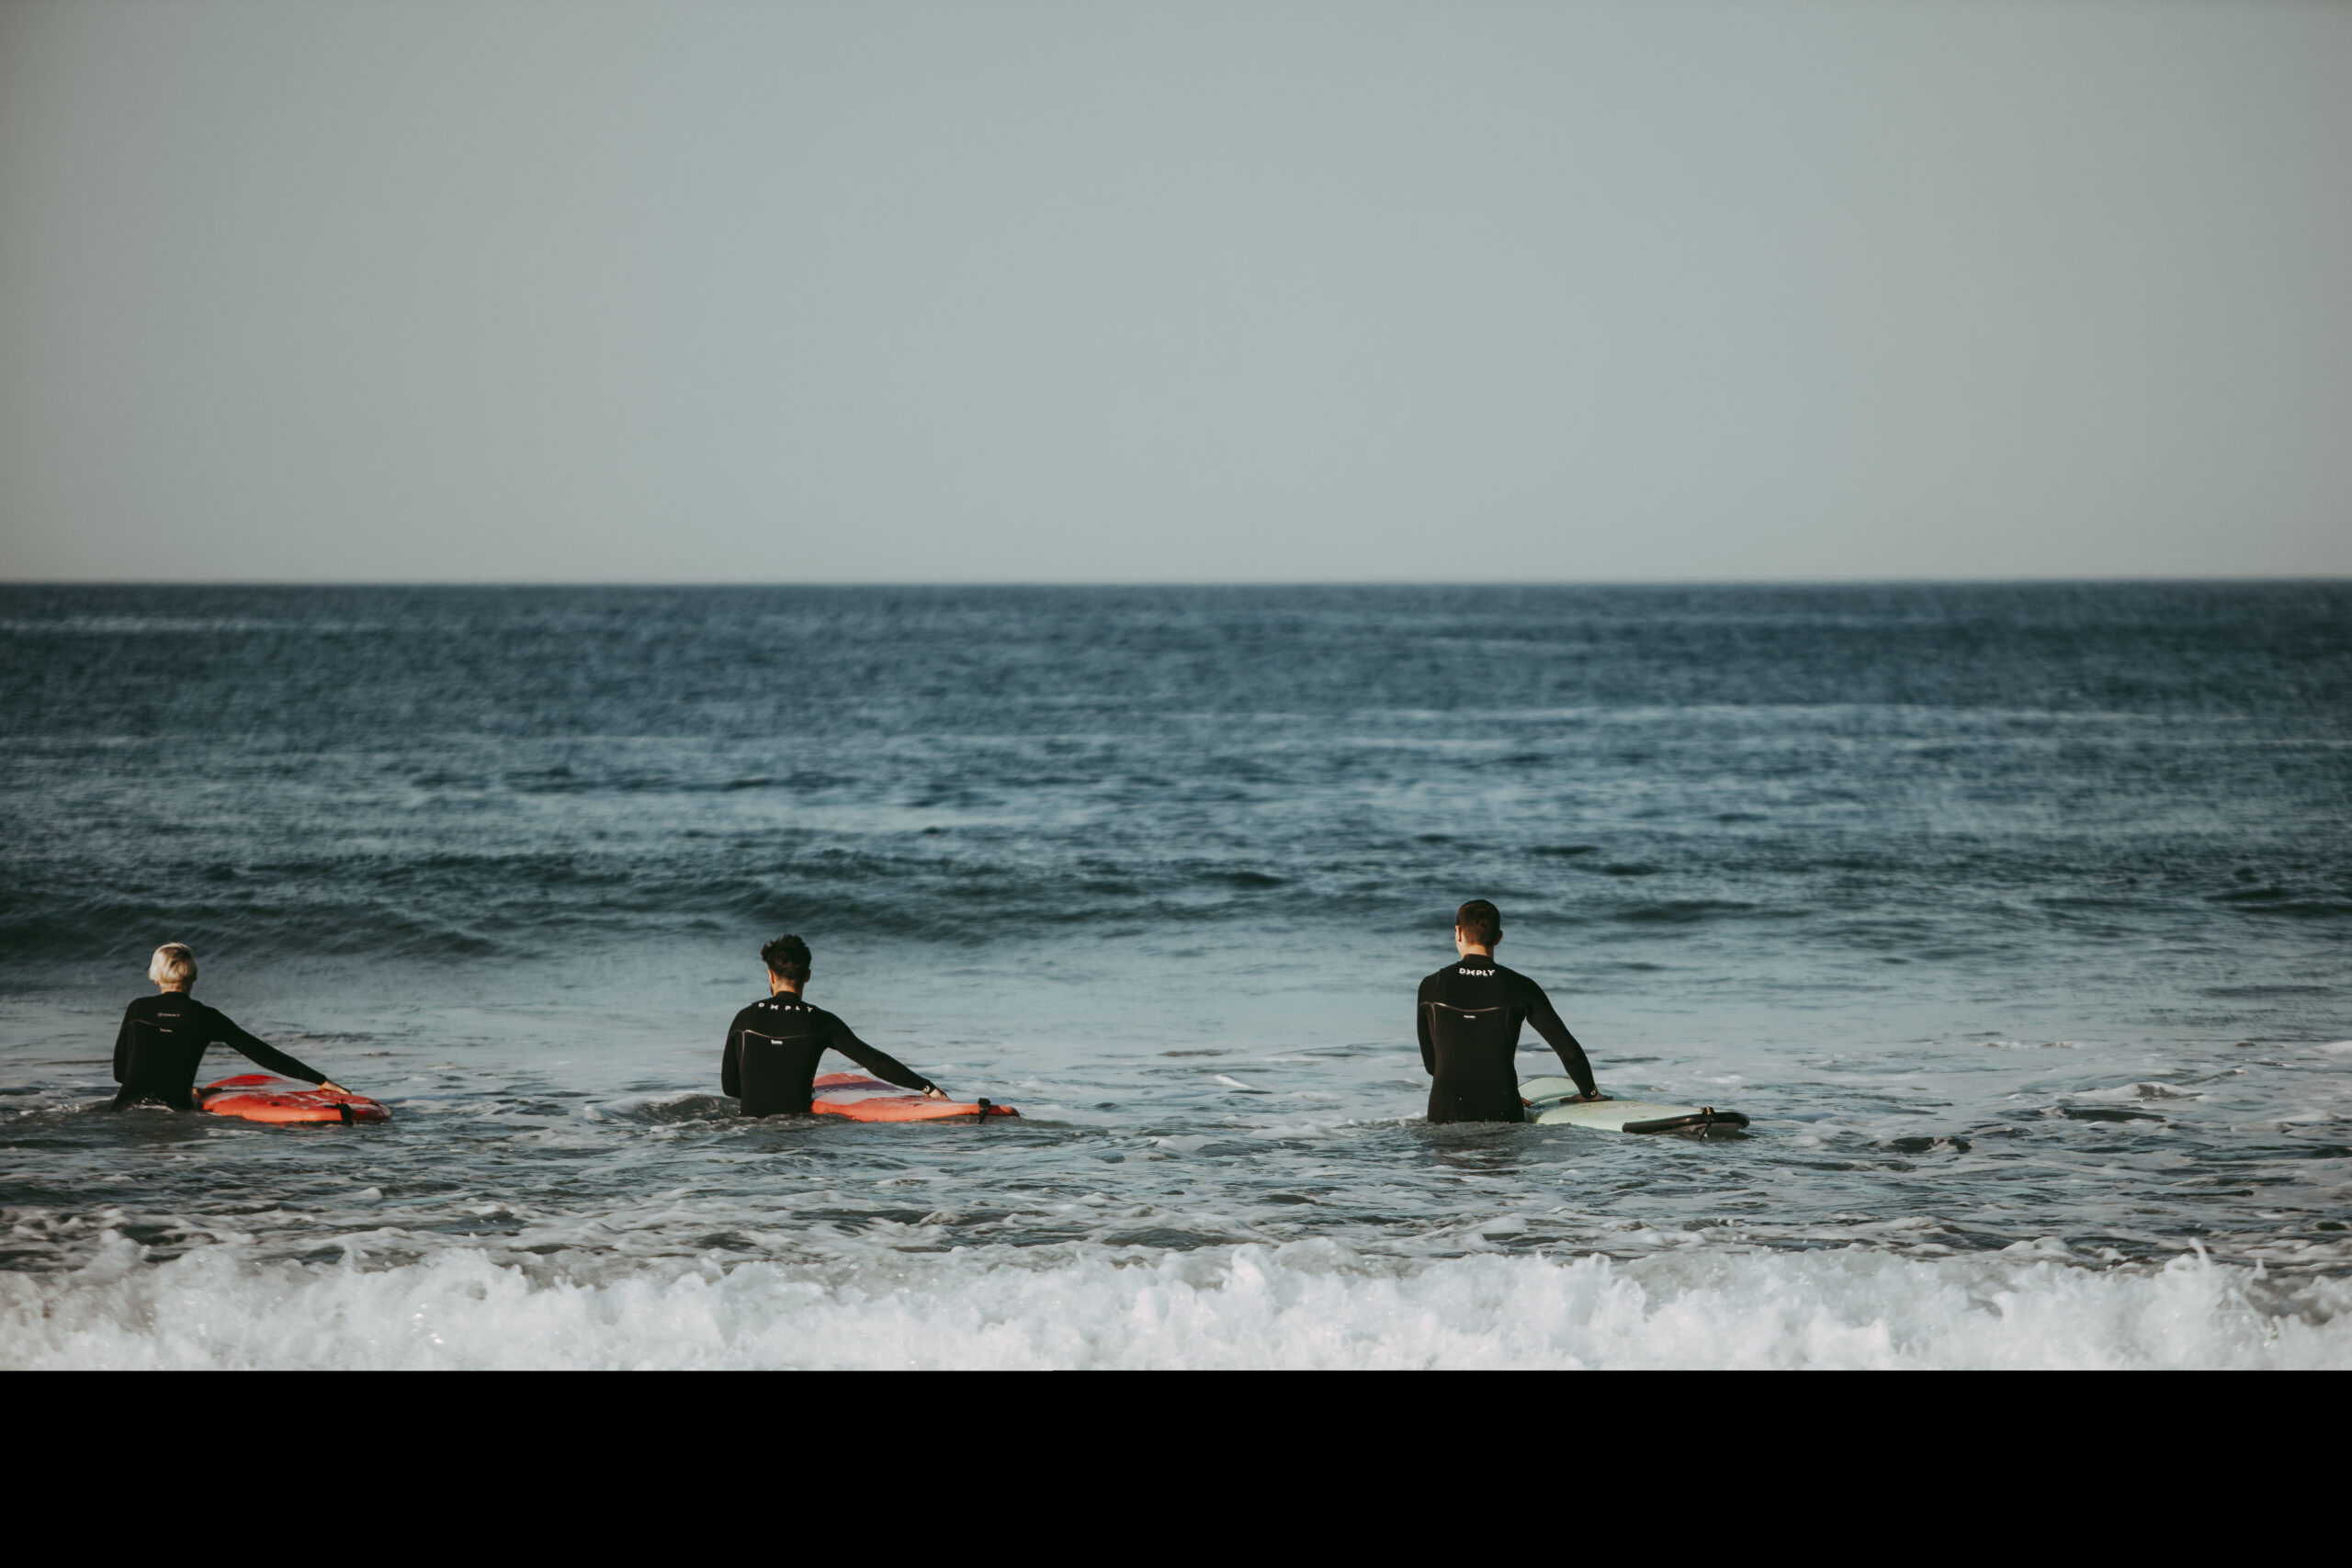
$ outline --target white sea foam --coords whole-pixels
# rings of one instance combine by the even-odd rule
[[[2310,1280],[2292,1286],[2191,1256],[2159,1269],[2086,1269],[2020,1248],[1973,1259],[1919,1260],[1857,1248],[1816,1253],[1690,1252],[1632,1261],[1487,1254],[1415,1263],[1363,1256],[1329,1243],[1160,1252],[1057,1249],[937,1255],[855,1250],[821,1264],[556,1258],[532,1269],[458,1248],[409,1266],[370,1269],[260,1260],[239,1247],[210,1247],[157,1266],[119,1237],[77,1272],[0,1274],[0,1367],[254,1368],[2312,1368],[2352,1365],[2352,1282]]]

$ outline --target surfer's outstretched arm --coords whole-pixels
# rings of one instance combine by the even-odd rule
[[[1555,1051],[1585,1098],[1595,1098],[1598,1094],[1594,1076],[1581,1046],[1565,1024],[1539,986],[1524,980],[1527,993],[1523,999],[1529,1021]]]
[[[228,1044],[265,1068],[284,1076],[332,1089],[338,1088],[322,1073],[256,1037],[214,1009],[205,1008],[212,1024],[211,1040]]]
[[[827,1046],[848,1056],[883,1080],[902,1087],[929,1092],[937,1089],[935,1085],[886,1053],[859,1039],[848,1026],[836,1021],[837,1028],[826,1039]]]

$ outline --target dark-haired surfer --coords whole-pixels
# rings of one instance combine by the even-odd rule
[[[269,1070],[338,1093],[348,1093],[324,1076],[248,1032],[216,1010],[195,999],[190,993],[198,970],[191,950],[180,943],[167,943],[154,951],[148,974],[161,994],[131,1001],[119,1028],[113,1058],[113,1075],[121,1087],[111,1109],[120,1111],[142,1100],[156,1101],[178,1110],[195,1110],[194,1082],[204,1053],[210,1043],[226,1043]]]
[[[809,976],[812,954],[803,940],[788,934],[771,941],[760,950],[768,970],[769,999],[748,1005],[736,1015],[727,1034],[722,1063],[722,1092],[741,1099],[741,1114],[753,1117],[810,1111],[818,1062],[827,1049],[836,1049],[887,1082],[923,1091],[932,1098],[945,1098],[944,1091],[887,1054],[860,1040],[838,1016],[801,1000],[800,994]]]
[[[1492,903],[1477,898],[1459,907],[1454,935],[1459,960],[1430,976],[1419,984],[1416,1027],[1423,1061],[1433,1080],[1427,1109],[1430,1122],[1523,1121],[1515,1061],[1521,1022],[1531,1022],[1552,1046],[1586,1100],[1600,1100],[1586,1055],[1535,982],[1495,962],[1492,950],[1502,935],[1499,913]]]

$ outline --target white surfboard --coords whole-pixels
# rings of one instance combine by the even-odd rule
[[[1668,1132],[1694,1135],[1731,1133],[1748,1125],[1749,1118],[1738,1112],[1702,1107],[1617,1099],[1578,1103],[1577,1085],[1569,1078],[1554,1077],[1531,1079],[1520,1085],[1520,1092],[1534,1121],[1544,1125],[1572,1125],[1595,1130],[1640,1134]]]

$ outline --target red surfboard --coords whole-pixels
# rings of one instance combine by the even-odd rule
[[[336,1093],[265,1074],[245,1074],[220,1080],[198,1090],[200,1109],[208,1112],[269,1123],[333,1123],[376,1122],[389,1121],[390,1111],[379,1102],[361,1096]]]
[[[1019,1116],[1016,1109],[983,1099],[972,1103],[936,1100],[863,1075],[842,1073],[818,1077],[814,1081],[813,1111],[865,1122],[922,1122],[960,1117]]]

